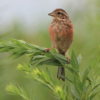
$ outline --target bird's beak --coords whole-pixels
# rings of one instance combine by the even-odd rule
[[[54,16],[55,15],[51,13],[47,14],[50,16]]]

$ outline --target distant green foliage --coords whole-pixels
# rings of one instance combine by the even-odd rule
[[[98,58],[96,58],[92,61],[91,62],[90,66],[87,67],[84,73],[81,72],[80,67],[81,67],[80,65],[82,58],[80,54],[77,59],[74,51],[72,51],[71,60],[72,61],[68,63],[67,59],[63,56],[55,52],[57,51],[53,50],[50,52],[45,53],[45,48],[43,48],[30,44],[26,43],[25,41],[12,39],[13,42],[8,42],[6,41],[0,42],[0,52],[6,52],[11,51],[12,53],[13,54],[9,57],[17,58],[25,54],[28,54],[31,58],[28,65],[26,64],[22,65],[20,64],[18,65],[18,69],[24,71],[26,74],[27,78],[31,78],[42,84],[50,89],[55,95],[57,99],[62,100],[92,100],[100,91],[100,76],[99,78],[100,72],[100,59]],[[51,73],[47,67],[46,70],[41,70],[37,68],[34,69],[32,66],[33,65],[39,66],[43,65],[47,65],[62,66],[66,68],[66,69],[70,71],[73,77],[70,80],[68,77],[60,76],[63,77],[68,81],[70,82],[70,86],[65,86],[67,85],[61,86],[59,85],[59,81],[58,79],[54,80],[54,79],[51,74]],[[21,96],[23,99],[28,100],[36,100],[31,98],[30,99],[29,93],[24,90],[23,88],[17,87],[11,84],[7,86],[6,89],[9,93],[15,94]],[[69,63],[70,65],[70,66],[68,65]]]

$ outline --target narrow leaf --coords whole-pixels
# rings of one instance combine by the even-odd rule
[[[67,80],[71,83],[73,84],[73,81],[66,77],[62,75],[60,75],[61,77],[66,79]]]
[[[92,100],[100,91],[95,92],[97,93],[92,94],[89,98],[89,100]]]
[[[100,83],[98,84],[92,88],[91,92],[90,93],[94,91],[94,90],[100,86]]]
[[[74,96],[79,100],[81,100],[80,97],[75,88],[74,85],[71,84],[71,91]]]
[[[79,67],[77,59],[75,54],[73,50],[72,52],[71,59],[71,63],[73,67],[74,69],[75,67],[75,70],[79,72]]]
[[[53,78],[50,71],[49,70],[47,66],[46,69],[46,70],[52,82],[53,82]]]
[[[88,76],[90,69],[93,67],[90,66],[85,70],[82,80],[83,78],[82,83],[83,88],[84,88],[87,77],[87,74]]]
[[[79,66],[82,60],[82,57],[80,53],[78,57],[77,58],[78,64]]]
[[[50,65],[57,66],[61,66],[61,62],[60,64],[57,60],[53,59],[45,59],[47,60],[40,61],[38,64],[38,66],[46,64],[44,65]]]

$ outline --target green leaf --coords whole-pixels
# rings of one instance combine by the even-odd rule
[[[83,88],[84,88],[86,80],[90,70],[92,67],[90,65],[85,71],[83,75],[82,82],[82,84]]]
[[[61,77],[66,79],[67,80],[71,83],[73,84],[73,81],[66,77],[62,75],[60,75]]]
[[[16,58],[15,59],[20,57],[24,55],[25,54],[27,53],[25,52],[21,52],[23,53],[13,53],[13,54],[8,57],[10,58],[14,58],[12,59]]]
[[[80,53],[78,57],[77,58],[78,64],[79,66],[82,60],[82,57]]]
[[[76,71],[79,72],[79,67],[77,59],[75,54],[73,50],[72,52],[71,59],[71,63],[73,67],[73,69],[74,67]]]
[[[69,94],[69,88],[67,84],[66,89],[67,94]]]
[[[7,91],[12,94],[17,95],[21,95],[21,92],[17,87],[12,84],[6,86],[6,91]]]
[[[28,72],[31,72],[32,71],[31,67],[32,68],[29,64],[29,66],[25,64],[24,65],[18,64],[17,69],[20,70]]]
[[[63,67],[67,69],[72,73],[76,73],[74,74],[78,75],[77,71],[73,68],[68,66],[69,65],[64,65]]]
[[[0,52],[6,52],[10,50],[7,48],[2,48],[1,47]]]
[[[54,56],[50,53],[52,52],[47,52],[43,54],[49,58],[55,59],[54,58]]]
[[[33,57],[32,57],[30,61],[31,66],[32,65],[39,64],[39,62],[43,59],[47,57],[42,55],[38,55]]]
[[[89,100],[92,100],[100,91],[98,91],[94,93],[89,97]]]
[[[57,53],[56,49],[51,49],[50,51],[54,53]]]
[[[74,77],[73,84],[78,94],[81,95],[82,93],[82,84],[80,78],[80,76],[75,74],[74,72],[73,75],[73,79]]]
[[[35,52],[40,52],[42,51],[36,48],[32,48],[34,49],[30,49],[26,51],[30,53],[34,52],[37,53]]]
[[[100,83],[98,84],[92,88],[91,93],[90,91],[90,95],[94,90],[100,86]]]
[[[57,53],[52,53],[51,51],[51,53],[54,57],[56,59],[62,64],[68,64],[67,58],[66,57],[62,55]]]
[[[23,88],[18,86],[18,87],[21,92],[21,94],[20,97],[21,95],[24,99],[29,100],[30,98],[30,96],[28,90],[27,91],[23,89]]]
[[[57,60],[53,59],[45,59],[47,60],[40,61],[38,64],[38,66],[45,65],[43,64],[48,65],[57,66],[61,66],[61,62],[60,64]]]
[[[47,66],[46,69],[46,70],[52,82],[53,82],[53,78],[50,71],[49,70]]]
[[[74,96],[79,100],[81,100],[80,97],[75,88],[74,85],[71,84],[71,91]]]
[[[39,50],[44,51],[45,53],[45,48],[41,47],[40,47],[36,45],[30,44]]]

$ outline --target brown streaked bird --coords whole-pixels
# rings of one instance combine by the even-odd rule
[[[52,47],[48,49],[45,50],[45,52],[46,52],[52,49],[52,48],[56,48],[57,52],[65,56],[66,52],[67,54],[67,58],[69,62],[70,59],[68,53],[68,49],[69,49],[73,41],[73,26],[67,13],[62,9],[55,9],[53,12],[48,14],[49,15],[53,18],[53,20],[49,28],[49,32],[50,38],[52,45]],[[66,80],[60,76],[62,75],[65,76],[65,69],[62,67],[58,66],[57,78],[60,79],[60,78],[64,81]]]

